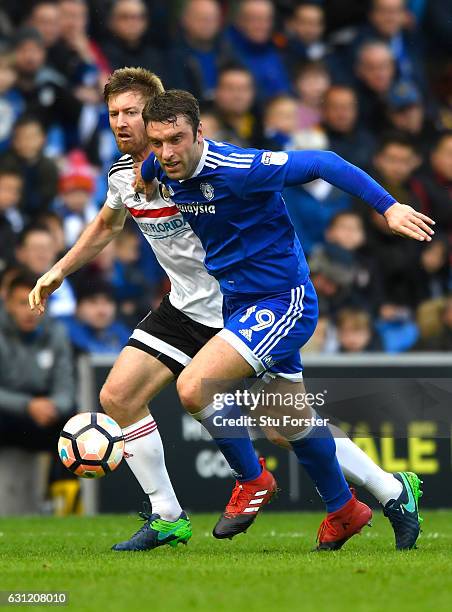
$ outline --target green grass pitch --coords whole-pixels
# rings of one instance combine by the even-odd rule
[[[62,608],[83,612],[136,611],[162,612],[183,611],[271,612],[299,611],[379,611],[432,610],[436,612],[452,609],[452,511],[424,512],[424,531],[417,550],[397,553],[393,548],[393,535],[389,525],[380,512],[375,513],[372,528],[366,528],[361,536],[354,537],[340,552],[317,554],[311,552],[321,515],[304,513],[280,514],[268,512],[259,517],[247,534],[238,536],[232,541],[217,541],[210,534],[217,515],[193,515],[192,519],[194,534],[188,546],[164,547],[145,553],[115,553],[109,550],[112,544],[128,536],[142,524],[132,515],[58,518],[46,517],[0,519],[0,590],[17,590],[31,592],[66,591],[70,602]],[[30,609],[45,609],[35,605]]]

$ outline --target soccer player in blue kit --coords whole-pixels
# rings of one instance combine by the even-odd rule
[[[216,391],[225,391],[221,383],[206,390],[206,381],[233,381],[256,375],[265,383],[276,379],[293,393],[304,393],[300,348],[306,343],[315,329],[318,313],[316,296],[305,257],[287,212],[281,192],[284,188],[321,178],[365,201],[386,218],[389,228],[399,235],[423,241],[431,240],[433,220],[409,207],[399,203],[366,173],[329,151],[302,151],[274,152],[242,148],[229,144],[203,139],[197,100],[187,92],[172,89],[157,96],[142,111],[153,153],[141,166],[141,178],[147,186],[155,178],[165,186],[172,199],[200,239],[206,253],[204,266],[218,281],[224,297],[224,328],[203,347],[179,376],[177,387],[183,407],[200,421],[212,435],[238,478],[231,499],[213,531],[216,538],[231,537],[246,530],[277,489],[272,475],[258,462],[245,426],[237,427],[223,435],[218,433],[219,416],[229,423],[241,414],[237,406],[224,406],[220,411],[213,399]],[[308,404],[301,411],[307,425],[291,424],[277,428],[289,441],[300,463],[308,472],[325,504],[328,513],[319,530],[318,549],[338,549],[371,519],[371,510],[351,493],[336,459],[334,439],[327,426],[317,424],[312,418],[316,414]]]

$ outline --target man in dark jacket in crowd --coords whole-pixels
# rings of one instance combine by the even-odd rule
[[[175,40],[175,46],[173,51],[174,59],[183,68],[184,82],[181,81],[181,87],[189,90],[203,100],[209,100],[213,98],[218,79],[218,73],[220,66],[232,60],[234,56],[228,43],[220,36],[222,23],[221,7],[216,0],[188,0],[184,7],[181,18],[181,27]]]
[[[443,133],[438,139],[434,147],[430,156],[430,168],[420,175],[418,180],[416,180],[414,186],[416,193],[422,204],[422,210],[429,214],[434,215],[438,229],[447,235],[449,239],[449,245],[452,245],[452,132],[448,131]]]
[[[73,94],[64,76],[46,65],[47,53],[43,40],[38,31],[32,28],[24,27],[16,32],[11,42],[12,50],[14,57],[14,67],[18,75],[16,86],[24,100],[27,112],[37,116],[46,127],[56,124],[60,125],[66,130],[70,131],[78,122],[82,108],[82,104]]]
[[[264,100],[272,96],[290,91],[290,83],[282,59],[272,39],[274,23],[274,4],[268,0],[242,0],[238,5],[235,22],[225,33],[226,39],[234,50],[237,60],[245,65],[251,72],[255,80],[258,100]]]
[[[102,46],[102,50],[110,64],[112,70],[126,66],[136,67],[141,66],[148,68],[160,76],[168,88],[168,79],[172,74],[162,53],[150,44],[148,33],[149,20],[146,6],[142,0],[117,0],[112,6],[109,18],[109,35]]]
[[[4,308],[0,313],[0,447],[13,446],[33,451],[46,450],[55,450],[59,432],[74,408],[75,398],[72,354],[69,341],[63,327],[49,317],[41,318],[29,309],[28,294],[35,284],[35,277],[24,271],[14,277],[7,289]]]
[[[357,97],[352,87],[341,85],[333,85],[326,93],[322,110],[322,126],[328,138],[328,148],[344,158],[348,161],[363,168],[369,167],[375,146],[375,139],[369,131],[357,125],[359,109]]]
[[[58,180],[58,168],[55,161],[44,153],[46,134],[44,127],[38,118],[30,115],[24,115],[16,121],[13,129],[12,144],[11,148],[0,157],[0,166],[7,167],[15,166],[23,176],[23,187],[20,202],[20,209],[23,214],[30,219],[34,216],[48,210],[57,194]]]

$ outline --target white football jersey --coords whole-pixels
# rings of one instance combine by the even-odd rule
[[[163,185],[159,184],[151,201],[146,201],[144,194],[136,193],[132,186],[134,180],[133,163],[131,155],[125,155],[111,167],[108,177],[108,190],[106,204],[113,209],[126,208],[134,219],[153,250],[159,263],[165,271],[171,282],[170,300],[172,305],[197,322],[215,328],[223,328],[222,304],[223,300],[217,280],[206,272],[204,265],[205,252],[199,239],[171,200]]]

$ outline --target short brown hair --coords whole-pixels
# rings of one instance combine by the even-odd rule
[[[146,101],[165,91],[161,80],[157,75],[143,68],[137,67],[126,67],[115,70],[110,76],[104,88],[104,100],[107,105],[110,98],[124,92],[132,90],[140,93]]]
[[[175,124],[178,116],[182,116],[186,118],[192,128],[195,139],[200,121],[200,111],[197,99],[190,93],[186,91],[174,89],[161,93],[148,101],[143,111],[143,118],[146,125],[151,121]]]
[[[339,331],[345,324],[351,324],[355,330],[358,329],[371,329],[371,320],[370,316],[368,312],[362,309],[354,307],[343,307],[338,313],[336,317],[336,324]]]
[[[30,291],[33,289],[38,280],[37,276],[26,268],[18,268],[15,275],[10,279],[5,289],[5,293],[7,297],[10,297],[14,291],[18,288],[24,288]]]

